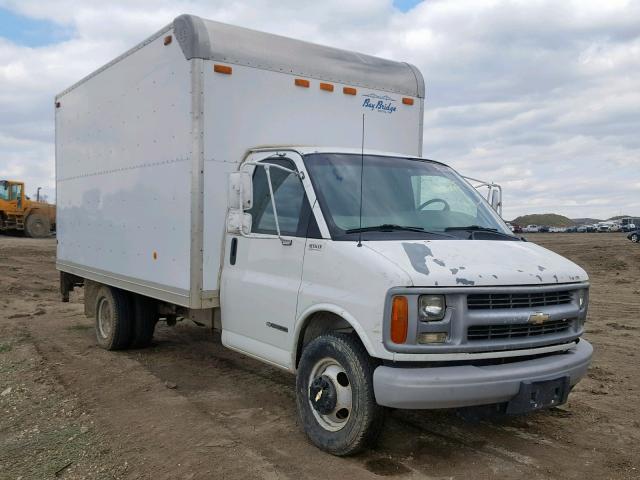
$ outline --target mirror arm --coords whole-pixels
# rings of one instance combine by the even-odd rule
[[[271,200],[274,216],[278,238],[280,239],[282,245],[287,246],[292,244],[292,240],[288,239],[284,239],[281,234],[276,206],[271,180],[270,169],[272,165],[268,164],[263,164],[266,171],[267,178]]]

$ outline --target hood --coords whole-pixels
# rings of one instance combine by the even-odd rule
[[[589,278],[584,270],[569,260],[536,244],[528,242],[482,240],[434,240],[422,241],[408,240],[406,241],[368,241],[365,245],[405,270],[412,280],[414,286],[493,286],[568,283],[585,281]]]

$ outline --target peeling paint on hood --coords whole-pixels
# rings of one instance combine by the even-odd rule
[[[454,240],[410,241],[401,242],[383,241],[378,242],[372,241],[365,242],[368,247],[392,261],[403,269],[412,279],[414,286],[492,286],[550,284],[586,281],[588,277],[583,269],[569,260],[553,252],[531,242],[522,242],[483,240]]]

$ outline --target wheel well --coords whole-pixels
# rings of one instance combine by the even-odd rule
[[[319,336],[328,332],[335,332],[354,333],[355,331],[351,325],[343,318],[336,314],[329,312],[315,312],[306,319],[298,338],[295,364],[297,368],[304,346]],[[356,338],[361,341],[356,333]]]

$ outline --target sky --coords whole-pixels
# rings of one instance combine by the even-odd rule
[[[624,214],[640,216],[640,0],[328,0],[322,1],[274,0],[109,0],[0,0],[0,178],[24,179],[31,194],[40,186],[51,199],[55,198],[53,98],[59,92],[163,27],[179,14],[190,13],[215,20],[415,64],[424,74],[426,89],[423,156],[448,163],[462,174],[501,183],[504,190],[504,218],[531,213],[559,213],[567,216],[603,218]]]

